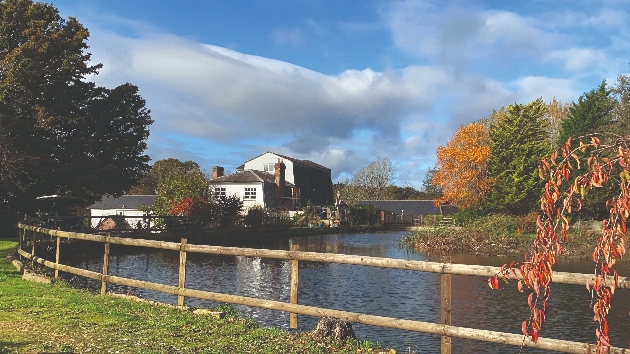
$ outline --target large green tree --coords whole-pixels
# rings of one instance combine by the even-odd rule
[[[585,93],[575,102],[569,107],[567,115],[560,125],[557,145],[561,146],[565,145],[569,137],[576,138],[610,129],[610,125],[614,122],[614,114],[616,103],[612,90],[608,88],[604,79],[597,88]],[[587,217],[599,219],[608,215],[608,210],[605,201],[609,199],[616,194],[616,190],[610,186],[603,188],[599,188],[592,191],[590,197],[585,200],[580,215],[583,217]],[[584,164],[575,170],[576,173],[583,174],[587,172],[588,165]],[[577,147],[578,139],[573,139],[572,146]]]
[[[614,116],[613,123],[608,126],[604,130],[619,134],[621,132],[626,132],[630,131],[630,76],[626,75],[620,75],[612,89],[612,93],[615,99]]]
[[[158,185],[158,197],[152,209],[156,215],[167,215],[171,206],[180,202],[185,198],[202,199],[208,199],[209,187],[209,179],[203,175],[199,170],[194,172],[178,174],[167,180],[161,181]]]
[[[127,194],[140,195],[148,195],[157,194],[158,190],[158,186],[162,183],[182,174],[197,172],[201,173],[199,165],[193,161],[185,161],[183,162],[175,158],[169,158],[156,161],[150,169],[137,184]]]
[[[605,79],[599,87],[588,92],[579,97],[578,102],[569,107],[567,116],[561,121],[558,137],[557,145],[562,147],[569,137],[577,137],[592,133],[600,132],[607,126],[613,122],[614,116],[615,100],[612,96],[612,91],[606,85]]]
[[[59,193],[80,197],[87,205],[105,194],[119,195],[132,186],[147,171],[149,158],[144,153],[149,132],[148,127],[152,122],[149,112],[135,85],[127,84],[111,89],[96,86],[93,82],[86,81],[87,76],[97,74],[101,64],[91,65],[87,47],[88,31],[75,18],[63,19],[54,6],[30,0],[0,0],[0,128],[13,152],[29,163],[27,174],[23,173],[18,185],[12,184],[7,187],[13,191],[11,197],[0,200],[5,206],[4,223],[15,223],[16,216],[33,211],[34,198],[41,195]]]
[[[523,214],[535,209],[543,186],[543,181],[539,178],[537,169],[538,161],[550,152],[551,148],[546,129],[546,122],[545,118],[547,107],[541,98],[527,104],[514,104],[493,113],[489,131],[491,155],[489,163],[489,173],[495,182],[487,200],[489,209],[498,212],[507,212],[513,214]]]

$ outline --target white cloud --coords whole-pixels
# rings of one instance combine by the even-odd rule
[[[342,22],[336,28],[345,33],[377,30],[380,25],[390,29],[394,45],[410,60],[408,65],[383,71],[363,67],[327,75],[285,62],[239,52],[218,46],[196,43],[181,37],[163,34],[144,35],[140,26],[138,38],[129,38],[90,26],[92,35],[90,43],[95,61],[106,65],[94,81],[109,87],[128,81],[138,85],[155,121],[149,143],[150,153],[155,159],[169,156],[222,164],[229,169],[267,150],[316,161],[332,168],[334,176],[347,176],[379,156],[390,158],[402,167],[400,179],[419,185],[427,168],[433,165],[437,146],[445,143],[459,126],[487,116],[495,109],[517,102],[525,103],[542,96],[548,102],[553,96],[565,102],[575,100],[583,90],[578,80],[595,67],[599,70],[618,59],[605,48],[581,45],[574,35],[561,31],[562,26],[550,22],[548,18],[458,4],[436,5],[427,1],[407,0],[388,3],[381,8],[382,23]],[[299,27],[275,29],[270,36],[275,43],[299,48],[308,42]],[[563,24],[617,23],[626,15],[602,11],[594,17],[573,15]],[[306,19],[302,23],[312,42],[321,35],[328,38],[335,27]],[[497,66],[514,73],[504,77],[494,72]],[[622,43],[626,35],[622,30],[613,38]],[[534,67],[532,71],[519,72],[521,67]],[[195,145],[181,141],[194,138]],[[206,142],[208,151],[198,147]]]
[[[280,28],[276,29],[272,32],[271,36],[275,43],[285,45],[290,45],[295,48],[300,48],[305,45],[306,41],[301,31],[298,27],[294,27],[290,28]]]
[[[538,98],[541,97],[548,102],[554,97],[563,102],[567,103],[577,99],[581,93],[575,90],[573,81],[566,79],[553,79],[542,77],[529,76],[518,79],[513,84],[517,94],[524,99],[524,102],[529,102]]]
[[[597,66],[601,63],[605,63],[608,61],[603,50],[597,50],[586,48],[567,48],[569,49],[552,51],[544,59],[562,64],[565,70],[573,72],[577,72],[591,69]]]
[[[342,151],[345,157],[338,172],[346,171],[358,162],[369,162],[376,150],[388,153],[401,143],[401,128],[413,113],[430,111],[437,95],[452,86],[452,74],[440,67],[414,66],[395,71],[377,72],[371,69],[344,71],[337,75],[326,75],[284,62],[246,54],[215,46],[198,44],[179,37],[163,35],[142,39],[134,39],[107,32],[93,31],[92,44],[95,62],[102,62],[105,66],[100,75],[93,78],[97,83],[110,87],[126,81],[137,84],[152,113],[155,122],[152,135],[175,134],[231,145],[245,144],[251,141],[283,141],[283,147],[271,147],[277,151],[285,148],[287,154],[304,158],[333,158],[339,160]],[[355,146],[359,143],[366,144],[367,149],[359,158],[349,150],[338,147],[345,145]],[[355,141],[357,131],[369,131],[368,141]],[[154,138],[156,142],[165,140]]]

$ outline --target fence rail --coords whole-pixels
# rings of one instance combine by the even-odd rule
[[[55,270],[55,277],[61,271],[97,280],[102,282],[101,294],[106,294],[107,283],[134,287],[177,295],[179,307],[183,305],[185,297],[190,297],[282,311],[290,313],[290,328],[297,328],[297,314],[320,317],[332,316],[363,324],[435,334],[442,336],[442,353],[450,353],[450,337],[469,339],[571,353],[584,353],[591,349],[594,353],[594,346],[589,344],[555,339],[541,338],[535,343],[522,335],[454,326],[450,325],[450,274],[488,277],[496,274],[500,271],[499,267],[405,260],[375,257],[308,252],[226,247],[188,244],[186,239],[182,239],[180,243],[115,237],[69,232],[19,224],[20,234],[19,254],[35,263],[41,264]],[[421,271],[441,274],[441,302],[442,312],[440,324],[350,312],[302,305],[298,304],[297,290],[298,286],[298,261],[313,261]],[[290,303],[185,288],[186,260],[186,252],[282,259],[291,261]],[[137,246],[176,251],[180,251],[179,276],[178,286],[174,286],[108,275],[109,244]],[[101,273],[59,264],[59,242],[57,242],[56,261],[52,262],[37,256],[35,252],[35,241],[40,233],[61,239],[65,238],[105,243],[104,265]],[[582,285],[594,279],[592,275],[576,273],[554,272],[553,282],[560,283]],[[630,289],[630,277],[620,277],[618,288]],[[630,353],[630,349],[611,347],[609,353]],[[30,253],[22,248],[27,245],[29,233],[32,244]]]

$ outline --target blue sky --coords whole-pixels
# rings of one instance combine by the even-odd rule
[[[512,103],[525,103],[540,97],[549,102],[554,97],[564,102],[576,101],[581,94],[598,86],[603,79],[613,84],[619,74],[628,74],[630,58],[630,1],[560,1],[468,1],[368,0],[360,1],[328,0],[156,1],[134,0],[62,0],[54,2],[63,17],[74,16],[90,30],[90,50],[93,61],[105,65],[98,76],[87,78],[110,88],[128,81],[138,86],[154,118],[147,152],[154,161],[170,157],[195,161],[207,170],[217,164],[231,171],[246,160],[268,151],[311,160],[332,168],[334,182],[342,179],[378,157],[389,157],[397,168],[398,182],[419,187],[427,169],[434,165],[436,147],[445,144],[459,126],[489,115],[494,110]]]

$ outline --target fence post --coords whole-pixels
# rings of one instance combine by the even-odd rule
[[[110,242],[109,244],[110,236],[110,232],[107,232],[106,237],[106,239],[104,249],[104,255],[103,268],[102,275],[104,276],[108,275],[109,258],[110,248]],[[107,289],[107,282],[102,277],[101,291],[101,295],[106,295]]]
[[[182,237],[180,247],[180,254],[179,275],[178,286],[180,290],[185,288],[186,266],[186,252],[184,251],[184,247],[187,243],[187,239]],[[177,306],[182,307],[184,306],[184,295],[178,295]]]
[[[440,293],[441,321],[440,323],[444,325],[451,325],[451,274],[446,274],[443,272],[440,276]],[[445,336],[441,336],[441,354],[451,354],[451,337]],[[450,255],[445,255],[443,254],[441,259],[444,264],[443,269],[447,267],[447,264],[451,264],[451,259]]]
[[[32,235],[32,239],[31,262],[31,269],[34,269],[34,265],[35,261],[34,260],[35,256],[36,238],[37,233],[32,231],[31,230]]]
[[[299,261],[296,259],[292,259],[290,262],[290,304],[298,304],[298,296],[299,274]],[[294,329],[298,329],[298,314],[294,313],[290,313],[290,323],[289,328]],[[299,245],[292,245],[290,250],[295,251],[299,250]]]
[[[56,241],[56,246],[55,265],[54,278],[57,279],[59,274],[58,265],[59,267],[60,255],[60,236],[57,236]],[[60,230],[59,226],[58,228],[57,227],[58,231]]]
[[[22,228],[18,228],[18,234],[19,246],[19,250],[23,250],[23,238],[25,234],[25,230]],[[22,260],[22,256],[18,254],[19,260]],[[26,220],[26,217],[25,218]]]

